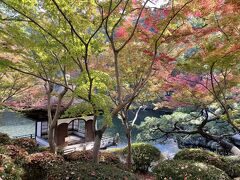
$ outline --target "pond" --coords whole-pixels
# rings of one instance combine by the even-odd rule
[[[117,147],[124,147],[125,147],[127,143],[127,139],[126,137],[124,128],[121,123],[121,120],[116,117],[117,118],[113,118],[113,126],[110,128],[108,128],[105,134],[109,136],[113,137],[117,134],[115,133],[119,133],[120,137],[120,141]],[[177,143],[170,139],[167,143],[163,144],[154,144],[161,152],[170,158],[174,156],[179,149]],[[162,115],[169,113],[163,110],[158,110],[158,111],[150,109],[146,109],[148,110],[141,110],[135,123],[137,125],[138,125],[147,117],[159,117]],[[140,133],[138,129],[134,128],[132,131],[132,142],[135,142],[136,140],[137,134]],[[130,111],[129,115],[129,119],[133,119],[135,115],[136,111],[132,110],[134,111]],[[116,148],[116,147],[112,147],[112,148]]]
[[[22,114],[10,111],[6,111],[6,110],[4,111],[0,111],[0,132],[5,133],[6,133],[11,137],[15,136],[19,136],[29,134],[34,134],[35,132],[35,122],[30,119],[24,117]]]
[[[35,132],[35,122],[30,119],[25,117],[21,114],[14,112],[5,110],[0,112],[0,132],[6,133],[11,137],[15,136],[19,136],[29,134],[34,134]],[[114,137],[118,132],[120,136],[120,141],[117,147],[122,147],[126,146],[127,139],[126,138],[123,126],[122,126],[121,122],[118,118],[114,118],[112,127],[108,128],[105,134],[107,136]],[[178,147],[176,143],[171,140],[169,140],[169,142],[165,144],[153,144],[160,150],[169,157],[171,157],[178,151]],[[148,110],[141,110],[135,124],[139,125],[144,119],[144,118],[148,116],[153,117],[159,117],[159,116],[164,114],[165,112],[160,111]],[[134,128],[132,134],[132,141],[134,142],[136,139],[136,137],[139,132],[136,128]],[[129,115],[131,119],[132,118],[133,118],[135,113],[133,110]]]

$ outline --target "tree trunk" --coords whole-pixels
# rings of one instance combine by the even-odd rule
[[[221,146],[233,154],[233,155],[240,156],[240,149],[231,143],[228,142],[224,140],[220,140],[220,142],[219,142]]]
[[[127,161],[127,166],[130,171],[132,168],[132,155],[131,140],[131,128],[126,129],[126,132],[127,130],[126,135],[128,144],[128,148]]]
[[[55,135],[55,128],[54,128],[50,126],[49,128],[48,137],[49,144],[50,148],[50,152],[54,153],[55,155],[57,153],[56,148],[55,137],[54,133]]]
[[[105,128],[104,128],[100,130],[97,130],[95,133],[94,145],[93,150],[93,162],[95,163],[99,163],[99,153],[101,144],[101,140],[104,132],[105,132]]]
[[[211,135],[205,132],[201,129],[202,130],[199,130],[200,135],[201,135],[206,138],[214,141],[218,143],[225,149],[233,154],[233,155],[240,156],[240,149],[233,144],[219,137]]]

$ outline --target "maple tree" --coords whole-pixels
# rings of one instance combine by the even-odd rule
[[[223,2],[213,3],[206,4],[214,13],[205,12],[190,12],[190,19],[187,32],[180,29],[180,34],[185,35],[180,38],[184,42],[187,49],[181,56],[176,59],[177,67],[174,74],[168,77],[165,84],[162,88],[171,92],[171,95],[163,97],[164,101],[157,103],[157,107],[167,106],[170,107],[182,107],[194,108],[192,118],[191,113],[186,117],[179,116],[178,118],[166,119],[170,126],[166,127],[167,124],[156,125],[152,124],[156,121],[150,119],[141,127],[155,127],[156,130],[162,133],[169,134],[173,133],[180,134],[186,134],[190,135],[199,134],[204,137],[219,143],[225,148],[235,154],[239,155],[239,149],[224,138],[234,133],[239,133],[239,127],[237,118],[238,114],[238,96],[236,93],[239,83],[239,41],[239,25],[235,20],[240,17],[237,15],[239,8],[239,3],[233,2]],[[228,130],[227,135],[220,131],[220,134],[215,134],[216,132],[209,130],[210,123],[214,127],[218,128],[217,123],[219,120],[223,122],[233,130]],[[235,28],[231,25],[226,25],[226,20],[233,22]],[[196,111],[200,113],[197,116],[194,112]],[[211,106],[217,106],[217,110]],[[193,122],[195,118],[196,124]]]
[[[172,4],[170,3],[164,7],[156,11],[146,7],[148,1],[140,2],[133,1],[132,8],[131,5],[131,1],[120,3],[119,10],[121,13],[112,17],[110,15],[106,20],[104,26],[110,45],[111,52],[110,55],[114,58],[111,58],[109,63],[107,63],[108,71],[111,71],[116,81],[116,88],[110,94],[113,101],[116,107],[112,112],[113,115],[118,114],[122,121],[128,141],[128,155],[127,159],[128,167],[131,168],[131,136],[132,124],[128,116],[129,110],[145,87],[149,80],[156,72],[161,71],[161,65],[165,64],[166,65],[173,59],[163,52],[161,52],[160,45],[166,45],[167,41],[164,39],[169,35],[170,30],[174,31],[179,28],[176,24],[184,8],[189,5],[192,1],[183,1],[174,5],[173,4],[175,11],[171,10]],[[110,4],[108,11],[117,6]],[[139,8],[139,12],[135,10]]]

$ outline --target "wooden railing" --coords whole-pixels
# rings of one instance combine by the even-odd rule
[[[85,149],[88,150],[93,148],[94,142],[88,142],[86,143],[81,143],[77,145],[72,145],[72,148],[71,146],[64,148],[64,154],[66,154],[76,151],[80,151]],[[101,149],[105,149],[113,145],[114,145],[114,138],[108,137],[103,137],[101,141],[101,145],[100,147]],[[90,146],[91,148],[88,147]]]
[[[28,138],[35,139],[35,134],[25,134],[27,135],[14,136],[12,137],[16,139],[21,138]]]
[[[77,151],[77,147],[72,147],[70,148],[64,149],[64,154],[67,154],[72,152]]]
[[[65,153],[63,154],[67,154],[75,151],[79,151],[92,149],[93,145],[93,142],[88,142],[86,143],[82,143],[74,145],[64,148],[63,152]],[[90,145],[90,149],[89,147]]]

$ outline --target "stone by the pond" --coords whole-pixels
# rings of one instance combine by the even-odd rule
[[[231,139],[234,143],[235,144],[238,146],[240,146],[240,134],[236,134],[232,136]]]

